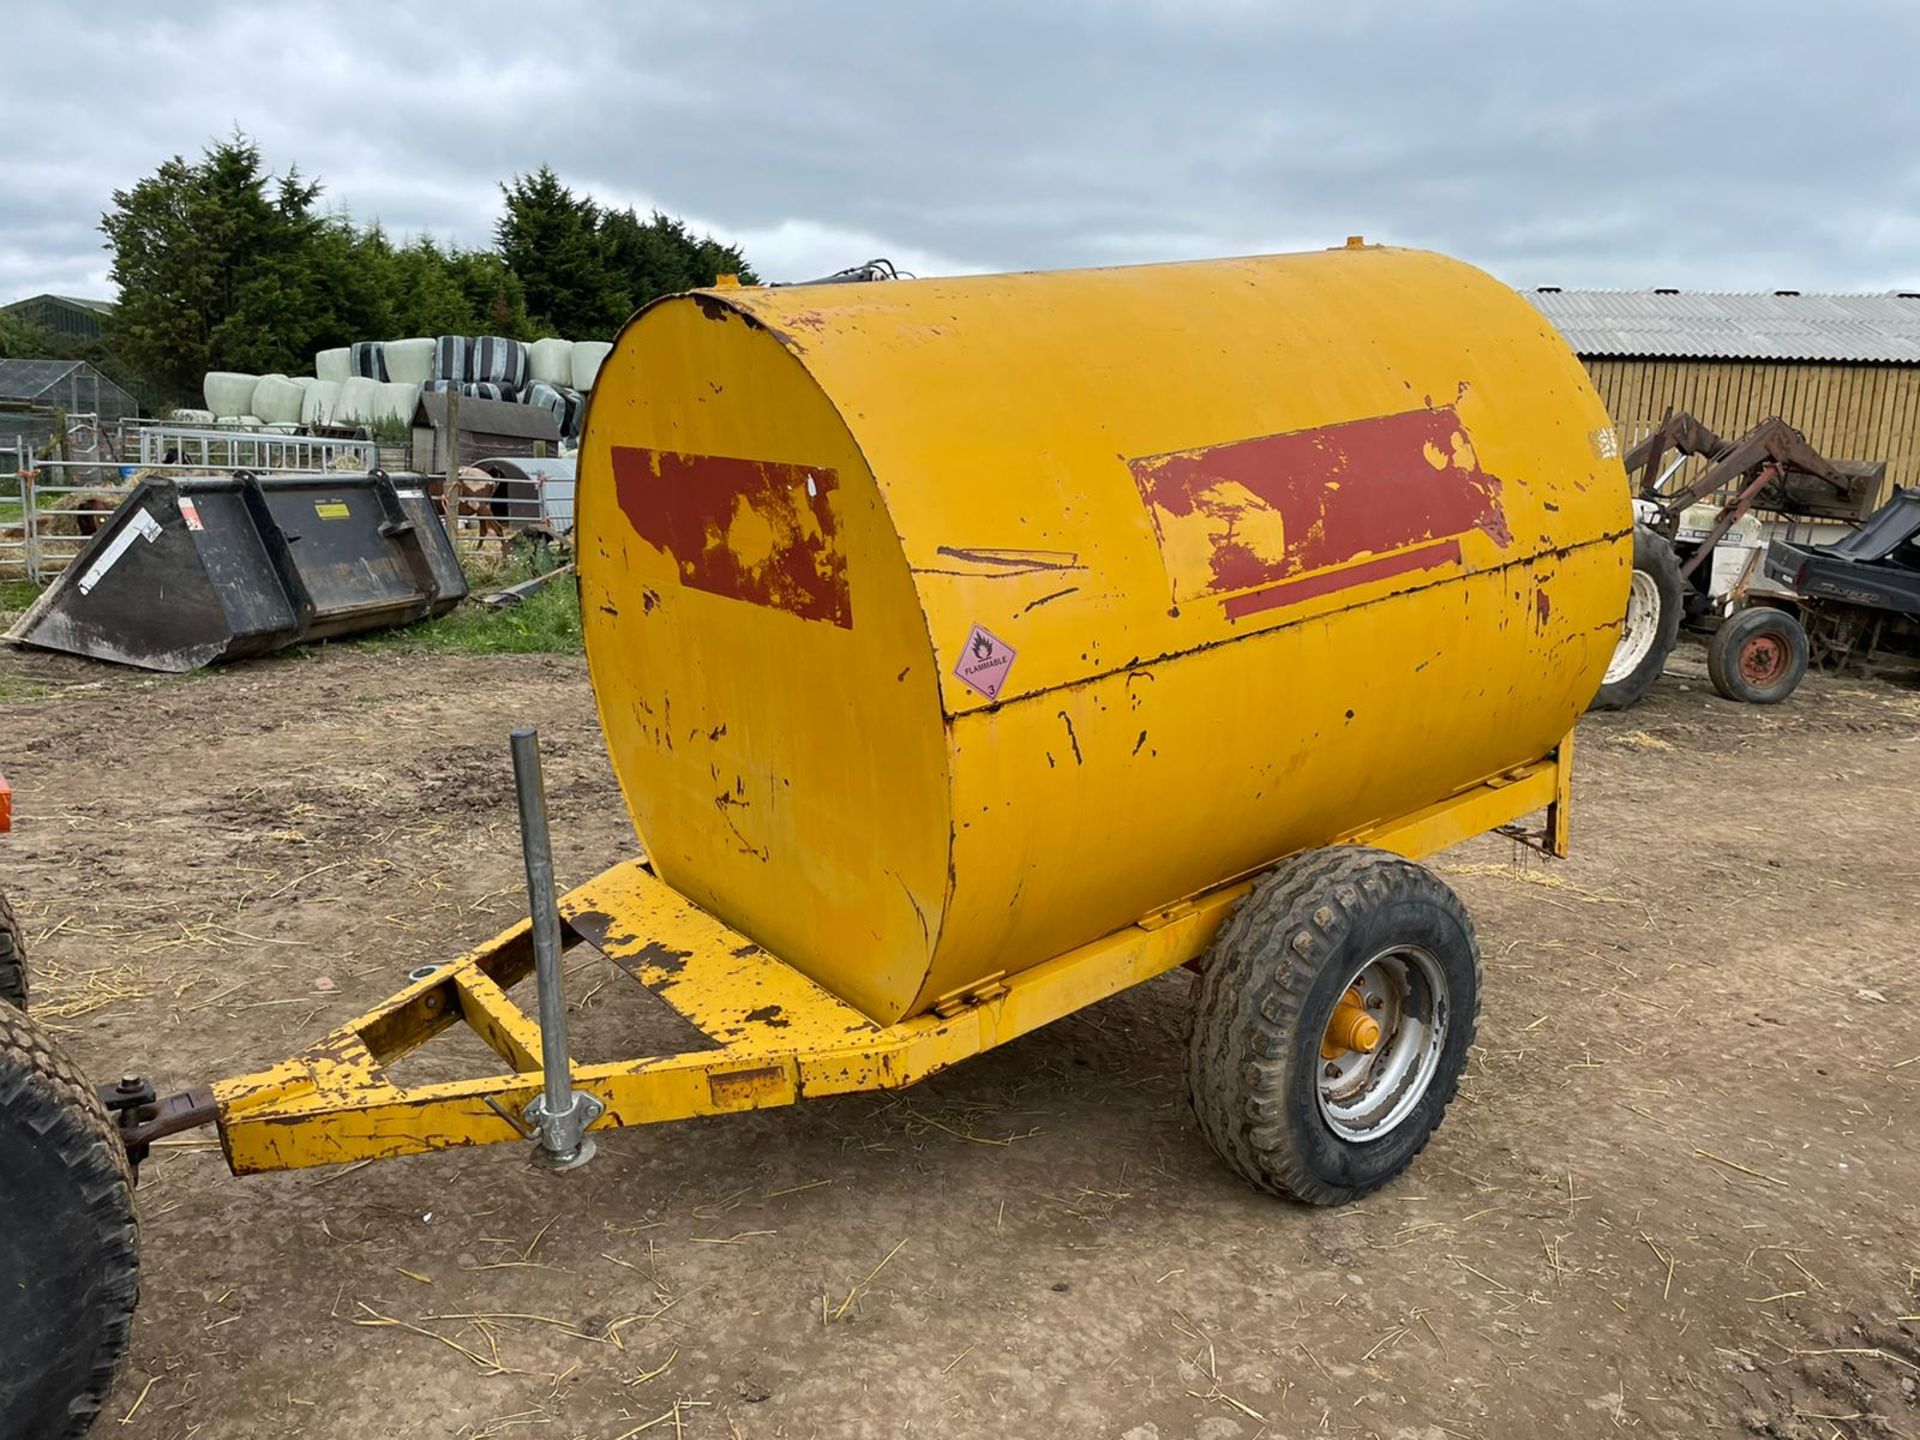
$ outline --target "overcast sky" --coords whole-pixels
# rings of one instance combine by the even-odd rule
[[[799,279],[882,254],[923,273],[1069,266],[1322,247],[1353,233],[1467,257],[1517,286],[1876,290],[1920,286],[1920,0],[1606,0],[1123,0],[974,4],[873,3],[459,4],[46,4],[7,0],[0,13],[8,64],[0,95],[0,301],[36,293],[111,294],[97,223],[114,190],[238,127],[258,140],[270,165],[321,177],[329,203],[398,232],[484,245],[499,207],[498,180],[545,164],[604,201],[663,209],[742,246],[765,278]]]

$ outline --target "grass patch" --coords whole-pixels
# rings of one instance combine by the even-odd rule
[[[59,693],[56,687],[39,683],[0,676],[0,704],[41,700]]]
[[[10,623],[12,618],[25,611],[38,597],[43,587],[37,582],[24,579],[0,580],[0,622]]]
[[[503,567],[467,564],[471,597],[449,614],[433,621],[368,637],[358,643],[373,647],[414,651],[478,654],[584,653],[577,587],[572,573],[560,575],[539,592],[511,606],[497,609],[481,604],[476,597],[532,577],[537,573],[528,562],[516,561]]]

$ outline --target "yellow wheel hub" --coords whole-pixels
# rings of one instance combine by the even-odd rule
[[[1320,1051],[1322,1058],[1332,1060],[1351,1052],[1371,1053],[1379,1044],[1381,1037],[1380,1025],[1367,1011],[1358,987],[1348,990],[1335,1008],[1324,1033]]]

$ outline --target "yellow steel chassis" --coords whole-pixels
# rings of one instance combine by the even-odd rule
[[[809,1097],[903,1087],[1200,956],[1229,908],[1252,887],[1253,876],[1239,877],[1149,915],[1115,933],[1012,976],[989,976],[915,1017],[882,1026],[675,892],[639,861],[629,861],[564,895],[559,902],[566,945],[591,942],[714,1042],[716,1048],[573,1068],[574,1085],[605,1102],[596,1130],[785,1105]],[[217,1119],[228,1163],[239,1174],[396,1156],[522,1138],[518,1115],[542,1087],[540,1028],[505,992],[534,968],[530,926],[523,921],[277,1066],[216,1085]],[[1417,859],[1545,808],[1544,849],[1566,854],[1572,735],[1554,753],[1405,817],[1339,837],[1336,843],[1370,844]],[[383,1068],[459,1022],[469,1026],[509,1067],[495,1076],[405,1088],[392,1082]]]

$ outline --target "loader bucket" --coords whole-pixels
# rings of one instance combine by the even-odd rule
[[[230,476],[145,479],[5,638],[17,644],[174,673],[327,638],[410,623],[449,611],[468,591],[455,553],[419,477],[365,473],[262,477],[240,471]]]

